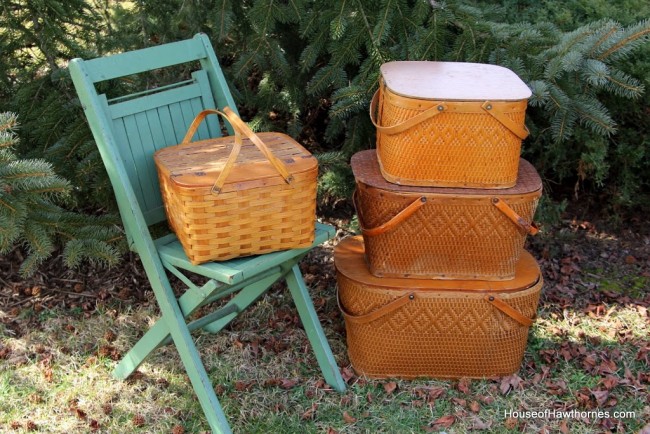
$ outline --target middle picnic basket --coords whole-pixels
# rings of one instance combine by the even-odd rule
[[[529,134],[524,124],[527,101],[532,92],[512,70],[494,65],[456,62],[398,61],[382,64],[380,86],[370,106],[370,116],[377,129],[376,146],[382,175],[390,182],[404,185],[423,186],[480,188],[508,188],[515,185],[522,141]]]
[[[532,165],[524,160],[520,160],[518,182],[514,188],[494,190],[403,186],[387,182],[380,173],[376,154],[372,149],[353,154],[351,165],[356,181],[355,204],[366,248],[366,255],[370,271],[375,276],[386,277],[490,280],[506,280],[514,278],[515,266],[522,252],[527,234],[537,233],[537,228],[531,223],[542,189],[541,179]]]
[[[253,133],[233,111],[226,107],[223,112],[208,109],[197,115],[180,145],[164,148],[154,154],[163,199],[168,220],[190,261],[194,264],[214,260],[225,260],[238,257],[311,246],[315,235],[317,174],[318,162],[310,153],[289,136],[278,133]],[[235,131],[235,136],[189,142],[207,114],[219,114],[227,119]]]

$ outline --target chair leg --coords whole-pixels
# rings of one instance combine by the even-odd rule
[[[161,320],[166,324],[168,328],[194,390],[208,422],[213,432],[227,434],[231,433],[230,428],[198,352],[177,301],[169,285],[163,285],[157,293],[157,298],[162,314]]]
[[[308,338],[310,342],[326,382],[336,390],[340,392],[345,391],[346,387],[330,348],[312,302],[298,265],[294,264],[287,276],[286,280]]]
[[[253,303],[272,285],[284,275],[281,273],[275,273],[245,287],[231,300],[223,308],[233,305],[236,305],[240,313],[245,310]],[[232,313],[205,326],[203,329],[210,333],[217,333],[238,316]]]

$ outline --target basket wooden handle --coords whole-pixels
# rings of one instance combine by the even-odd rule
[[[358,204],[357,190],[355,190],[353,194],[353,200],[359,220],[359,225],[364,236],[376,236],[387,232],[391,230],[396,226],[408,218],[426,203],[426,197],[420,197],[414,201],[384,224],[373,228],[366,228],[363,222],[363,218],[361,208]]]
[[[519,216],[509,205],[502,200],[496,197],[492,199],[492,203],[498,209],[513,222],[524,230],[531,235],[536,235],[539,231],[539,229],[535,223],[526,221],[523,217]]]
[[[525,316],[504,301],[500,297],[493,295],[485,295],[484,299],[490,303],[499,310],[513,319],[523,326],[530,327],[534,323],[534,319],[529,318]]]
[[[513,121],[502,111],[498,109],[489,101],[485,101],[481,106],[485,111],[485,112],[493,117],[504,126],[514,134],[522,140],[523,140],[529,135],[529,131],[525,125],[521,125]]]
[[[223,169],[212,187],[212,192],[217,195],[222,188],[235,163],[241,149],[242,142],[241,135],[246,136],[262,153],[288,184],[291,184],[293,177],[288,171],[285,165],[279,160],[256,134],[243,122],[239,116],[228,107],[225,107],[223,111],[212,109],[207,109],[200,112],[194,119],[180,145],[185,145],[189,143],[201,123],[208,114],[216,114],[221,116],[228,120],[235,132],[235,143]]]
[[[447,109],[447,103],[441,102],[435,102],[433,107],[422,112],[415,116],[395,125],[387,127],[379,125],[376,116],[377,106],[379,98],[379,91],[376,91],[371,101],[370,108],[370,117],[373,124],[376,127],[377,131],[385,134],[392,135],[400,133],[405,131],[426,120],[431,118],[443,112]]]
[[[390,313],[416,299],[415,293],[408,293],[366,314],[360,315],[353,315],[346,311],[341,304],[339,294],[337,290],[337,300],[338,306],[346,321],[358,324],[366,324],[374,321]],[[485,294],[484,299],[505,314],[523,326],[529,327],[534,323],[534,319],[528,318],[497,296]]]
[[[494,118],[516,136],[523,140],[529,135],[529,131],[525,125],[520,125],[509,118],[499,105],[495,105],[490,101],[483,102],[473,101],[444,102],[436,101],[431,102],[433,106],[411,118],[390,127],[380,125],[376,115],[379,98],[379,90],[377,90],[372,98],[370,106],[370,117],[373,124],[376,128],[378,132],[390,135],[401,133],[424,121],[444,112],[467,113],[475,113],[485,112]]]
[[[337,290],[337,302],[340,310],[347,321],[358,324],[364,324],[372,322],[397,309],[415,299],[415,293],[410,293],[406,294],[371,312],[366,314],[356,316],[349,313],[342,307],[340,300],[339,292]]]

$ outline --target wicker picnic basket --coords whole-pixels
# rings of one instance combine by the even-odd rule
[[[381,77],[380,86],[370,106],[370,115],[377,129],[376,147],[383,176],[390,182],[406,185],[451,187],[508,188],[515,185],[522,141],[529,134],[524,124],[526,107],[531,91],[515,73],[503,67],[494,65],[454,62],[410,61],[396,61],[380,66]]]
[[[310,246],[314,240],[317,178],[317,160],[305,149],[290,137],[279,133],[253,133],[234,112],[227,108],[222,111],[206,110],[198,114],[180,145],[164,148],[154,154],[162,195],[168,220],[191,262],[195,264],[213,260],[225,260],[237,257]],[[210,113],[220,114],[229,121],[235,131],[235,136],[190,142],[203,119]]]
[[[531,223],[542,189],[541,179],[532,165],[522,159],[519,165],[518,181],[515,187],[497,190],[402,186],[387,182],[380,173],[375,152],[368,150],[352,155],[351,164],[356,181],[355,202],[359,222],[366,245],[366,254],[370,272],[380,277],[498,280],[507,280],[515,277],[515,266],[523,250],[526,235],[537,233],[537,228]]]
[[[528,252],[523,254],[516,268],[516,279],[505,282],[384,278],[378,278],[369,273],[364,261],[364,245],[361,237],[348,237],[335,246],[334,261],[337,272],[339,304],[344,317],[349,360],[358,374],[376,378],[396,377],[401,378],[429,377],[440,378],[472,377],[477,378],[510,375],[519,369],[526,348],[528,332],[535,316],[542,287],[542,279],[538,265]]]

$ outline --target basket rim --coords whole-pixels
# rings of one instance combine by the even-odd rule
[[[386,277],[378,277],[371,274],[365,261],[365,246],[361,235],[343,238],[334,249],[334,264],[337,272],[349,279],[384,290],[403,292],[404,288],[416,292],[421,291],[425,292],[438,291],[446,293],[511,293],[529,289],[540,283],[541,273],[538,263],[530,253],[524,250],[516,266],[514,279],[493,281],[483,280],[448,279],[429,279]]]
[[[376,150],[370,149],[355,153],[352,157],[350,163],[357,184],[362,183],[370,187],[401,194],[438,195],[445,197],[461,195],[465,198],[488,198],[494,196],[511,196],[531,194],[541,195],[543,185],[541,178],[532,164],[523,158],[519,159],[518,175],[516,184],[512,187],[493,189],[495,188],[476,188],[423,186],[405,185],[389,182],[383,174],[383,166]]]

